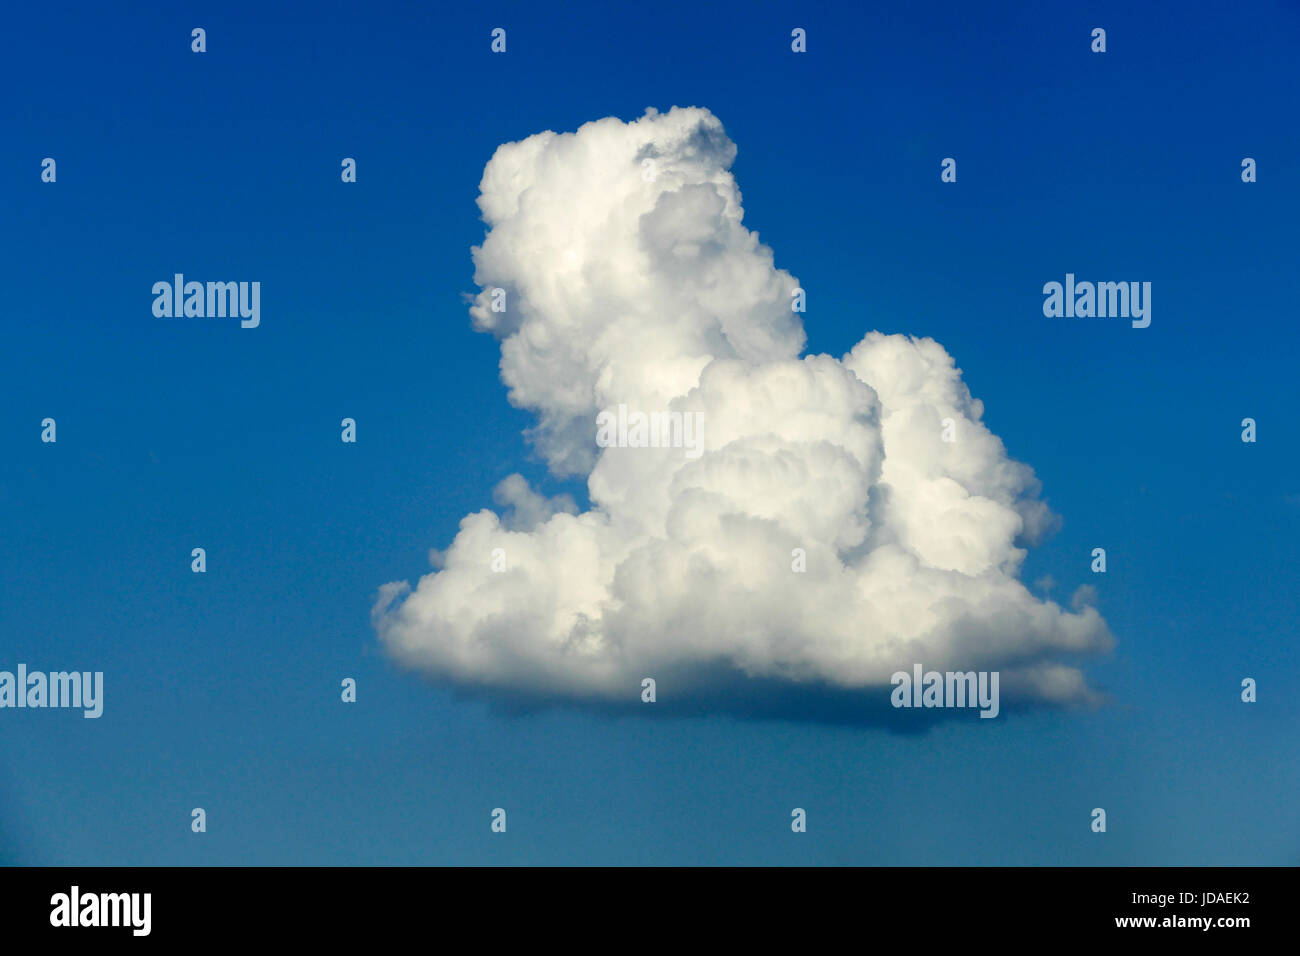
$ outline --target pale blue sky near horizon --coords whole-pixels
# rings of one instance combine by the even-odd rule
[[[0,862],[10,864],[559,864],[1240,865],[1300,863],[1297,630],[1300,511],[1296,355],[1300,11],[1290,4],[1087,4],[1071,10],[1028,3],[962,5],[506,4],[433,10],[421,4],[183,4],[156,14],[89,5],[15,9],[0,40],[0,100],[9,123],[0,162],[6,302],[0,324],[0,667],[105,672],[104,714],[0,709]],[[533,419],[507,403],[496,340],[472,330],[462,294],[476,291],[469,248],[484,238],[475,198],[484,165],[502,142],[677,105],[708,107],[734,140],[746,223],[809,292],[808,353],[843,354],[872,329],[935,337],[953,356],[1011,457],[1032,466],[1062,527],[1028,555],[1023,581],[1053,580],[1056,601],[1089,584],[1118,644],[1083,667],[1110,700],[1096,710],[1027,710],[902,736],[879,728],[724,716],[611,716],[566,706],[521,713],[405,674],[380,649],[368,616],[380,584],[417,578],[501,479],[518,470],[544,491],[585,497],[583,484],[553,479],[520,434]],[[262,281],[262,326],[154,319],[150,287],[176,272]],[[1043,317],[1041,287],[1065,276],[1152,281],[1152,324]],[[357,446],[338,442],[342,417],[359,421]],[[957,157],[959,182],[940,184],[939,160]],[[339,183],[341,157],[357,157],[358,183]],[[508,834],[489,832],[492,808],[508,808]],[[495,26],[508,29],[508,54],[488,52]],[[208,833],[190,833],[190,808],[207,810]],[[808,30],[808,53],[790,53],[792,27]],[[44,156],[58,159],[58,183],[39,182]],[[1107,548],[1107,574],[1088,571],[1093,547]],[[189,52],[193,26],[207,29],[208,53]],[[58,420],[58,444],[40,443],[40,421]],[[1258,703],[1240,702],[1241,678],[1258,680]],[[808,833],[790,832],[791,808],[807,809]],[[340,703],[339,681],[358,680],[357,703]],[[194,546],[207,549],[207,574],[189,572]],[[1089,52],[1095,26],[1107,28],[1108,52]],[[1244,156],[1258,160],[1258,183],[1240,181]],[[1096,806],[1109,814],[1105,835],[1088,828]],[[1240,441],[1244,417],[1258,421],[1258,442]]]

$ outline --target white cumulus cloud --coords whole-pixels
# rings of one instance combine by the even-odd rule
[[[1034,596],[1018,579],[1025,548],[1053,524],[1030,467],[1009,459],[949,354],[934,340],[870,332],[846,356],[802,355],[805,335],[791,296],[799,284],[742,223],[741,195],[729,170],[736,151],[717,118],[702,108],[676,108],[628,123],[608,117],[565,135],[547,131],[499,148],[483,172],[479,204],[489,232],[473,254],[480,293],[470,309],[476,327],[501,339],[501,374],[511,402],[537,415],[531,438],[556,476],[586,475],[591,510],[540,495],[514,474],[495,490],[506,519],[487,509],[465,517],[434,574],[382,587],[371,615],[382,643],[398,661],[448,683],[538,699],[639,704],[642,677],[657,679],[660,699],[690,699],[702,710],[812,715],[818,693],[871,709],[888,697],[890,675],[918,663],[935,670],[1000,670],[1004,696],[1063,704],[1095,696],[1072,658],[1108,649],[1114,640],[1086,594],[1070,610]],[[618,407],[702,415],[702,455],[679,448],[597,447],[597,414]],[[493,311],[493,289],[505,290],[506,311]],[[806,572],[792,571],[795,549],[803,549]]]

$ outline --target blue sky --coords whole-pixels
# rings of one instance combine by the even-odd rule
[[[163,13],[16,9],[0,43],[5,286],[0,397],[0,666],[105,671],[105,716],[0,710],[0,860],[27,864],[1294,864],[1300,861],[1296,623],[1300,591],[1295,223],[1300,214],[1295,7],[1093,4],[1072,12],[1019,3],[963,7],[751,4],[497,5],[433,11],[420,4],[175,7]],[[626,120],[675,105],[708,107],[734,140],[746,222],[809,291],[808,351],[841,355],[872,329],[936,337],[953,356],[1011,456],[1034,467],[1062,529],[1028,556],[1023,580],[1055,579],[1057,600],[1091,583],[1118,645],[1086,670],[1113,703],[1094,711],[1018,711],[978,729],[958,721],[917,736],[806,722],[604,716],[568,708],[518,715],[429,685],[389,661],[368,621],[378,585],[417,577],[503,477],[518,470],[546,491],[584,495],[583,484],[553,479],[520,434],[534,419],[507,403],[496,341],[471,329],[463,294],[475,292],[470,249],[485,233],[474,201],[484,166],[499,144],[613,115]],[[154,319],[149,287],[174,273],[262,281],[262,327]],[[1067,273],[1153,282],[1153,324],[1044,318],[1041,287]],[[509,834],[489,833],[489,812],[508,808]],[[360,423],[355,447],[338,441],[342,416]],[[341,157],[357,157],[358,183],[339,183]],[[958,183],[938,182],[942,157],[958,158]],[[808,833],[790,833],[790,808],[808,809]],[[495,26],[508,29],[507,55],[487,50]],[[190,573],[190,548],[207,549],[208,573]],[[190,833],[190,808],[207,809],[208,833]],[[808,29],[808,53],[790,53],[792,27]],[[339,680],[358,680],[357,704],[339,702]],[[1089,811],[1107,808],[1108,833],[1089,832]],[[1092,548],[1107,548],[1107,574],[1089,573]],[[208,53],[189,52],[193,26],[207,29]],[[58,160],[58,183],[39,182],[44,156]],[[39,442],[44,417],[58,420],[58,444]],[[1239,702],[1245,676],[1259,681],[1259,702]],[[1108,52],[1089,52],[1094,26],[1108,30]],[[1259,182],[1240,182],[1244,156],[1258,160]],[[1258,443],[1240,441],[1242,418],[1258,420]]]

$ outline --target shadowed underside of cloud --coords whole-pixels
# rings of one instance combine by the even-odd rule
[[[1072,660],[1113,646],[1105,621],[1085,600],[1070,610],[1037,598],[1017,579],[1027,546],[1053,527],[1031,468],[1009,459],[947,352],[934,340],[871,332],[843,358],[802,354],[805,332],[790,303],[798,283],[742,223],[741,196],[728,169],[737,150],[708,110],[676,108],[628,123],[609,117],[563,135],[547,132],[499,148],[484,171],[479,204],[490,231],[473,253],[480,293],[470,309],[476,327],[501,339],[501,373],[512,403],[538,416],[529,436],[557,476],[587,475],[590,510],[537,494],[516,474],[495,490],[506,517],[487,511],[467,515],[434,574],[381,587],[371,616],[384,647],[399,661],[438,681],[516,707],[560,701],[604,710],[641,708],[641,678],[654,677],[663,710],[916,727],[938,712],[891,710],[890,675],[920,662],[928,670],[998,670],[1008,705],[1071,704],[1098,698]],[[597,413],[621,405],[648,412],[672,411],[702,416],[702,453],[692,458],[681,448],[597,447]],[[505,289],[506,311],[493,311],[493,289]]]

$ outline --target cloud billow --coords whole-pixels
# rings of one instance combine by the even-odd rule
[[[686,711],[817,719],[851,720],[856,700],[866,722],[887,722],[891,674],[919,662],[934,670],[999,670],[1004,695],[1013,702],[1066,704],[1096,699],[1073,658],[1114,644],[1104,620],[1084,601],[1071,611],[1034,596],[1018,579],[1025,549],[1053,524],[1031,468],[1009,459],[947,352],[933,340],[870,332],[844,358],[802,354],[805,336],[791,296],[799,284],[742,223],[741,197],[729,167],[737,150],[708,110],[676,108],[628,123],[608,117],[566,135],[547,132],[499,147],[484,171],[479,202],[489,232],[473,255],[480,292],[470,310],[476,327],[501,339],[501,375],[512,403],[537,415],[529,436],[556,476],[586,475],[591,509],[580,513],[569,498],[548,500],[511,475],[496,492],[507,519],[487,510],[466,516],[434,574],[382,587],[371,616],[384,647],[398,661],[452,686],[488,691],[504,700],[568,701],[602,708],[641,707],[641,678],[656,678],[660,702],[678,701]],[[600,447],[595,440],[597,415],[618,406],[701,416],[703,453],[690,458],[678,447]],[[493,311],[493,289],[505,290],[506,311]],[[791,570],[799,548],[806,571]]]

